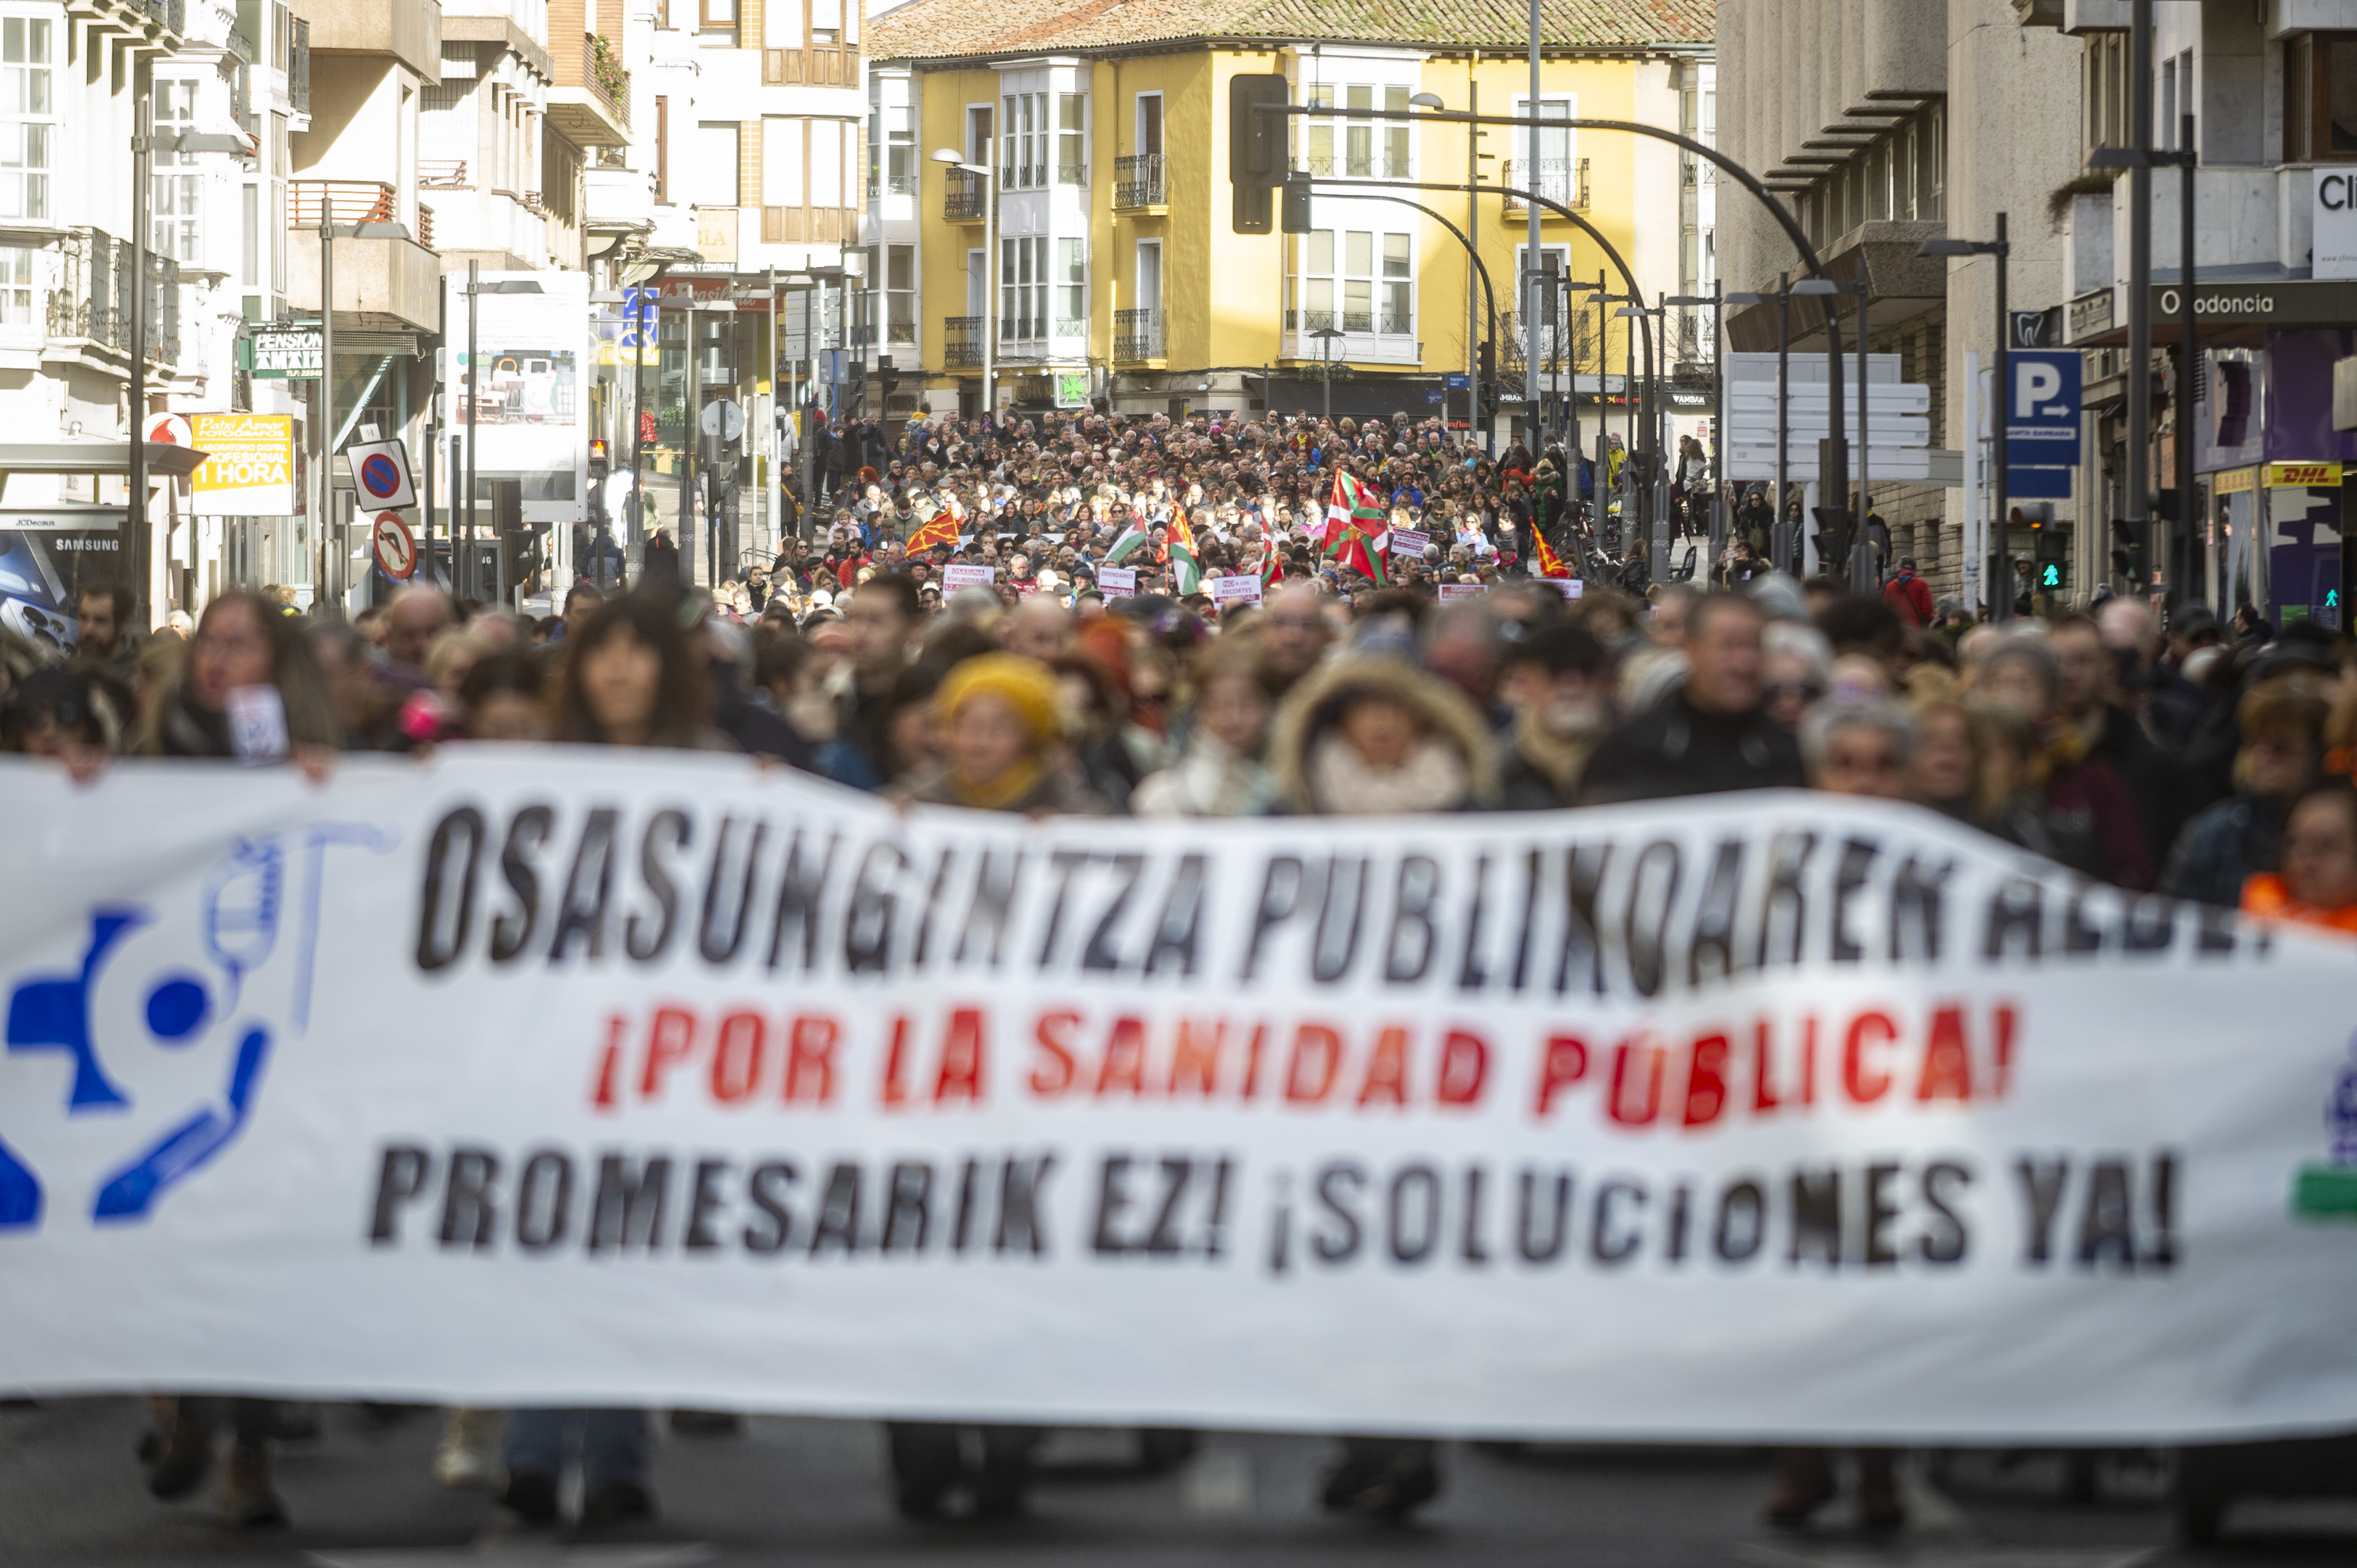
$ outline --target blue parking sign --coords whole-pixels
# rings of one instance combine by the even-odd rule
[[[2083,359],[2075,350],[2013,350],[2008,357],[2007,432],[2010,467],[2070,467],[2081,462],[2081,417],[2083,400]]]

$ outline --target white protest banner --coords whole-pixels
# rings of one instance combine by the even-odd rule
[[[1099,588],[1108,597],[1135,596],[1136,589],[1136,569],[1103,566],[1096,570],[1096,578]]]
[[[1216,575],[1207,578],[1208,589],[1215,606],[1223,606],[1232,602],[1260,604],[1263,595],[1263,583],[1257,574],[1247,573],[1239,575]]]
[[[462,1403],[649,1404],[990,1420],[1741,1441],[2169,1443],[2357,1425],[2356,1226],[2357,1076],[2347,1047],[2357,945],[2102,886],[1912,807],[1761,792],[1576,812],[1138,823],[908,809],[786,771],[701,754],[452,746],[428,762],[346,757],[320,787],[291,768],[123,762],[89,788],[33,759],[0,758],[0,809],[12,822],[0,902],[0,1391],[211,1390]]]
[[[942,584],[944,592],[951,595],[966,586],[991,586],[995,582],[998,572],[996,566],[952,564],[942,567]]]
[[[1394,556],[1404,556],[1421,559],[1431,541],[1428,532],[1394,528],[1389,533],[1389,553]]]
[[[1536,580],[1553,586],[1557,589],[1566,599],[1577,599],[1583,596],[1584,580],[1576,578],[1541,578]]]
[[[1477,596],[1489,591],[1487,585],[1474,584],[1445,583],[1437,585],[1437,600],[1444,603],[1458,598]]]

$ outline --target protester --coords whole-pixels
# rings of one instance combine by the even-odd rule
[[[2357,934],[2357,790],[2346,779],[2333,779],[2310,789],[2293,804],[2287,815],[2281,848],[2282,871],[2255,873],[2246,885],[2241,903],[2244,911]]]
[[[1582,786],[1582,802],[1595,804],[1759,788],[1797,787],[1804,781],[1798,744],[1763,712],[1761,638],[1764,616],[1753,600],[1717,592],[1698,598],[1688,611],[1685,641],[1689,671],[1681,686],[1652,710],[1629,719],[1605,737],[1588,762]]]

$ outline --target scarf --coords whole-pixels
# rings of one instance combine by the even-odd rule
[[[1322,813],[1342,815],[1396,815],[1454,810],[1466,800],[1471,778],[1464,759],[1447,742],[1430,735],[1419,741],[1397,768],[1378,771],[1369,768],[1340,734],[1327,734],[1313,743],[1307,769],[1311,806]]]

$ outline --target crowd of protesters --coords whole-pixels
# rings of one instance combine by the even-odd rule
[[[2311,622],[2225,628],[2198,605],[2169,617],[2126,596],[2050,620],[1926,623],[1910,570],[1893,595],[1760,571],[1734,589],[1662,584],[1641,596],[1591,583],[1577,596],[1514,569],[1547,514],[1545,462],[1486,475],[1436,434],[1393,424],[1268,432],[1077,420],[979,442],[955,425],[913,427],[879,473],[853,477],[831,529],[715,596],[653,568],[621,594],[577,585],[545,623],[414,585],[350,622],[299,618],[269,594],[216,596],[186,635],[132,636],[130,596],[112,587],[83,594],[79,651],[59,661],[18,642],[0,648],[0,745],[95,776],[115,757],[281,758],[321,773],[339,750],[410,751],[470,739],[744,751],[892,800],[1036,815],[1241,817],[1552,810],[1779,787],[1911,801],[2115,886],[2357,932],[2357,683],[2346,641]],[[494,1455],[482,1412],[454,1412],[438,1472],[452,1484],[494,1484],[524,1518],[553,1517],[565,1426],[578,1427],[591,1520],[645,1514],[645,1420],[632,1412],[521,1412]],[[1018,1509],[1036,1432],[900,1425],[890,1436],[899,1506],[913,1517]],[[284,1517],[269,1480],[267,1409],[190,1400],[165,1411],[151,1456],[159,1496],[194,1489],[218,1425],[234,1429],[223,1507],[242,1524]],[[1324,1489],[1329,1509],[1397,1520],[1440,1487],[1431,1444],[1350,1439]],[[1364,534],[1423,521],[1448,550],[1379,583],[1321,539],[1335,463],[1347,457],[1393,510],[1332,525]],[[1264,576],[1258,603],[1193,596],[1166,532],[1189,512],[1199,564]],[[1823,1455],[1790,1456],[1770,1515],[1802,1520],[1831,1496]],[[1092,592],[1108,542],[1140,523],[1167,536],[1133,551],[1134,593]],[[1859,1470],[1869,1522],[1900,1521],[1889,1465],[1869,1455]],[[952,556],[1003,567],[996,582],[941,595],[937,569]],[[908,553],[907,536],[963,508],[961,544]],[[1440,598],[1458,565],[1482,591]]]

